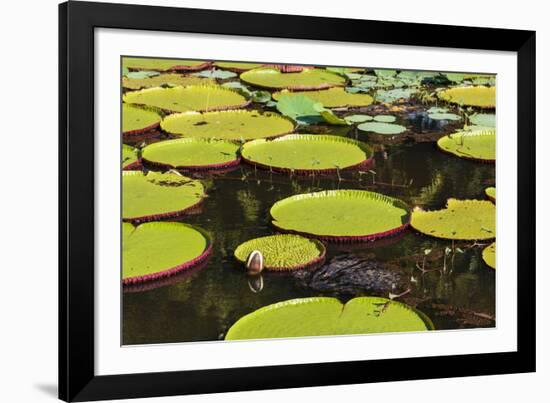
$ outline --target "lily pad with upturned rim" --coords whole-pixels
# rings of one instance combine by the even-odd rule
[[[334,87],[343,87],[347,80],[343,77],[337,74],[321,69],[306,69],[299,72],[283,73],[279,69],[269,67],[250,70],[245,72],[240,75],[241,80],[249,84],[264,88],[298,90],[313,90],[324,89]]]
[[[494,187],[489,187],[485,189],[485,193],[488,198],[493,202],[496,202],[496,188]]]
[[[138,159],[138,151],[136,148],[129,146],[125,144],[122,144],[122,166],[123,170],[130,170],[139,168],[141,165]]]
[[[412,214],[411,221],[411,226],[418,231],[424,234],[438,238],[460,240],[482,240],[495,238],[496,234],[496,211],[495,206],[492,202],[485,200],[465,200],[449,199],[446,208],[440,210],[426,211],[415,209]]]
[[[280,271],[295,270],[314,267],[323,263],[325,259],[326,248],[320,241],[303,237],[299,235],[287,234],[279,234],[253,239],[245,242],[238,246],[234,253],[236,259],[242,263],[246,263],[249,256],[253,251],[260,251],[263,257],[264,270]]]
[[[425,331],[434,329],[433,323],[425,314],[403,303],[380,297],[357,297],[343,304],[337,298],[319,297],[313,297],[289,300],[266,306],[240,318],[237,322],[233,324],[225,336],[225,340],[262,339],[268,338],[322,336],[379,333],[388,333],[410,331]]]
[[[205,197],[204,188],[200,181],[172,173],[160,173],[151,171],[146,174],[139,171],[123,171],[122,182],[122,215],[123,221],[132,222],[143,222],[176,217],[186,213],[197,207]]]
[[[231,89],[216,85],[192,85],[194,86],[181,87],[163,88],[159,87],[129,92],[123,95],[123,99],[126,103],[158,108],[165,111],[172,112],[182,112],[195,111],[200,112],[225,110],[243,108],[251,102],[238,92]]]
[[[460,105],[484,108],[494,108],[496,104],[496,91],[494,86],[490,87],[480,86],[471,86],[467,87],[458,87],[450,88],[439,93],[439,98],[448,102]]]
[[[290,172],[299,174],[330,173],[335,173],[339,170],[350,169],[357,169],[370,166],[373,159],[373,149],[365,143],[345,137],[328,135],[302,134],[293,134],[270,140],[260,139],[245,143],[242,148],[241,153],[244,160],[253,165],[280,172]]]
[[[283,231],[309,235],[323,240],[339,242],[358,242],[369,241],[393,235],[403,230],[409,225],[410,215],[407,205],[400,200],[378,193],[361,190],[346,190],[331,190],[292,196],[277,202],[270,209],[273,225]]]
[[[496,269],[496,242],[493,242],[493,243],[485,248],[482,252],[482,257],[484,261],[487,265],[493,269]]]
[[[239,150],[239,145],[233,142],[223,140],[196,138],[181,138],[151,144],[145,147],[142,151],[143,162],[169,169],[173,168],[183,170],[210,170],[226,168],[238,165],[240,161]]]
[[[324,107],[330,108],[343,107],[354,107],[367,106],[373,103],[373,98],[367,94],[353,94],[345,91],[345,89],[341,87],[335,87],[324,90],[314,91],[297,91],[293,92],[286,90],[280,92],[276,92],[272,95],[275,100],[279,100],[283,96],[289,96],[291,97],[303,95],[312,99],[313,101],[322,103]]]
[[[356,126],[360,131],[369,132],[373,132],[379,134],[390,135],[399,134],[404,132],[408,129],[406,127],[401,125],[392,123],[376,122],[366,122]]]
[[[438,147],[443,151],[447,152],[462,158],[486,162],[494,162],[496,157],[496,134],[495,130],[487,129],[489,130],[460,131],[440,138],[437,142]]]
[[[183,59],[170,59],[148,58],[124,57],[122,61],[123,67],[134,70],[143,70],[166,71],[198,71],[210,67],[211,62],[207,61]]]
[[[142,224],[136,227],[128,223],[122,223],[122,281],[124,285],[128,285],[168,277],[195,266],[205,261],[211,253],[212,247],[209,237],[205,232],[188,224],[172,222],[153,222]]]
[[[170,87],[179,86],[202,85],[214,84],[214,81],[209,79],[192,76],[186,76],[179,74],[173,73],[171,74],[162,74],[147,78],[135,78],[123,77],[122,86],[127,89],[138,90],[144,88],[150,88],[164,86],[172,86]]]
[[[227,70],[240,73],[246,71],[264,66],[265,65],[260,63],[240,62],[220,62],[218,61],[214,63],[214,66]]]
[[[236,110],[233,111],[208,112],[204,113],[190,112],[170,115],[164,118],[161,124],[162,129],[167,132],[185,137],[215,138],[236,141],[275,137],[290,133],[294,131],[294,122],[278,114],[270,112],[266,112],[262,113],[255,110]]]
[[[141,134],[154,129],[159,126],[161,119],[160,115],[153,111],[126,104],[122,104],[122,129],[124,135],[128,136]]]

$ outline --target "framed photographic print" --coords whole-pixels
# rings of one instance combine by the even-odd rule
[[[60,317],[59,398],[78,401],[524,372],[535,371],[535,160],[535,32],[527,31],[68,1],[60,6]]]

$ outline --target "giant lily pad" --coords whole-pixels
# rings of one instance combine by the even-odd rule
[[[496,188],[494,187],[489,187],[485,189],[485,192],[487,196],[491,201],[495,202],[496,200]]]
[[[442,150],[462,158],[490,162],[495,161],[496,153],[496,139],[495,130],[487,130],[461,131],[440,138],[437,142],[438,147]]]
[[[122,223],[122,278],[123,284],[132,284],[150,280],[155,280],[173,275],[179,272],[190,268],[204,261],[211,252],[211,243],[207,234],[203,231],[184,223],[168,222],[152,222],[142,224],[136,227],[128,223]]]
[[[468,106],[472,106],[484,108],[494,108],[496,104],[496,94],[495,87],[475,86],[470,86],[468,87],[456,87],[445,90],[439,93],[439,97],[444,100],[451,103]]]
[[[122,104],[122,129],[124,135],[137,135],[148,131],[154,129],[159,126],[161,119],[160,115],[153,111],[144,109],[126,104]]]
[[[496,229],[495,225],[496,213],[495,206],[492,202],[484,200],[465,200],[449,199],[445,209],[433,211],[424,211],[420,209],[413,210],[411,221],[411,226],[420,232],[438,238],[462,240],[479,240],[496,238]]]
[[[122,178],[122,216],[124,221],[141,222],[174,217],[184,214],[200,204],[205,195],[203,186],[199,181],[171,173],[150,172],[145,174],[139,171],[124,171]]]
[[[287,73],[283,73],[279,70],[275,68],[260,68],[247,71],[241,74],[240,78],[245,82],[260,87],[278,89],[303,90],[309,90],[324,89],[333,87],[344,86],[346,82],[346,78],[334,73],[321,69],[306,69],[300,72]]]
[[[122,168],[125,170],[130,170],[138,168],[140,164],[138,160],[138,150],[133,147],[123,144],[122,147]]]
[[[283,96],[295,96],[304,95],[312,99],[313,101],[322,103],[324,107],[332,108],[335,107],[351,107],[368,106],[373,102],[373,98],[367,94],[354,94],[347,92],[343,87],[335,87],[324,90],[314,91],[301,91],[291,92],[287,90],[274,93],[273,98],[278,101]]]
[[[238,246],[234,253],[236,259],[243,263],[245,263],[252,252],[257,251],[261,252],[263,259],[264,269],[269,270],[278,271],[302,269],[308,267],[317,266],[324,261],[326,251],[324,245],[319,241],[292,234],[280,234],[253,239],[245,242]]]
[[[389,135],[398,134],[402,133],[408,129],[401,125],[392,123],[376,122],[366,122],[357,126],[358,129],[365,132],[373,132],[378,134],[382,134]]]
[[[145,147],[142,152],[142,157],[145,162],[165,168],[172,168],[188,170],[202,170],[227,168],[238,164],[240,160],[239,153],[239,145],[229,141],[221,140],[197,138],[182,138],[154,143]]]
[[[264,64],[257,63],[241,62],[215,62],[214,65],[219,68],[240,73],[246,71],[264,66]]]
[[[413,331],[424,331],[434,329],[432,322],[422,313],[411,307],[402,303],[379,297],[362,297],[354,298],[343,305],[337,298],[313,297],[285,301],[263,307],[241,318],[231,327],[226,335],[225,340],[320,336],[378,333]]]
[[[123,60],[123,67],[134,70],[144,70],[167,71],[195,71],[207,68],[211,65],[211,62],[198,60],[176,59],[141,58],[129,57],[125,57]]]
[[[410,217],[408,207],[400,200],[378,193],[360,190],[333,190],[292,196],[275,203],[270,210],[273,225],[281,230],[311,235],[324,240],[341,242],[368,241],[395,234],[405,229],[408,225]]]
[[[125,103],[144,105],[159,108],[166,111],[175,112],[200,111],[198,112],[223,110],[240,108],[248,105],[249,101],[242,95],[231,89],[216,85],[195,85],[195,86],[164,88],[152,88],[131,92],[124,94],[123,98]]]
[[[162,129],[170,133],[188,137],[214,138],[230,140],[245,140],[274,137],[289,133],[294,130],[294,123],[290,120],[278,114],[269,112],[261,113],[257,111],[237,110],[235,111],[209,112],[205,113],[190,112],[178,114],[174,114],[166,117],[161,124]]]
[[[338,170],[345,169],[366,167],[370,165],[373,157],[373,149],[363,142],[344,137],[328,135],[294,134],[277,138],[273,140],[259,139],[244,144],[241,151],[243,158],[249,163],[261,167],[283,172],[306,173],[337,173]]]
[[[482,252],[482,257],[485,263],[489,266],[494,269],[496,269],[496,242],[493,242],[493,243],[485,248]]]
[[[208,79],[194,76],[187,76],[173,73],[171,74],[164,74],[143,78],[135,78],[123,77],[122,86],[127,89],[138,90],[144,88],[148,88],[164,86],[168,86],[172,87],[179,86],[187,86],[213,83],[213,81]]]

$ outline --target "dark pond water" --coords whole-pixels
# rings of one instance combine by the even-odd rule
[[[295,298],[314,296],[335,296],[344,301],[359,295],[405,294],[399,300],[419,308],[431,318],[437,329],[450,329],[495,326],[495,271],[487,267],[481,259],[482,246],[470,243],[454,243],[428,237],[410,230],[396,237],[373,243],[346,245],[329,245],[326,264],[317,273],[283,274],[264,274],[261,283],[258,279],[251,281],[233,258],[233,251],[241,243],[252,238],[276,233],[270,225],[269,209],[276,201],[295,194],[330,189],[369,189],[399,198],[414,206],[430,209],[443,208],[449,197],[485,199],[484,188],[495,184],[494,165],[472,162],[438,152],[434,142],[420,142],[403,139],[384,140],[383,146],[379,137],[358,132],[353,128],[320,127],[311,129],[362,139],[376,146],[376,165],[371,173],[351,173],[340,176],[294,177],[262,171],[243,165],[234,171],[216,175],[201,176],[206,186],[208,195],[200,214],[184,217],[183,221],[203,227],[214,236],[214,254],[205,266],[171,279],[169,284],[152,284],[150,289],[128,290],[123,295],[123,344],[137,344],[221,340],[230,326],[242,316],[268,304]],[[417,137],[434,135],[438,137],[453,130],[452,125],[428,119],[425,113],[409,112],[400,115],[399,123],[406,124]],[[455,248],[455,252],[445,256],[446,247]],[[432,250],[423,263],[425,249]],[[424,266],[427,272],[423,273],[414,266]]]

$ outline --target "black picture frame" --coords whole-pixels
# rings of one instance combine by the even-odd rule
[[[59,332],[59,398],[66,401],[83,401],[329,385],[528,372],[535,370],[535,32],[516,30],[283,15],[69,1],[59,5]],[[94,371],[94,29],[98,27],[284,38],[509,51],[517,52],[518,83],[518,245],[518,308],[518,351],[514,352],[311,364],[97,376]]]

